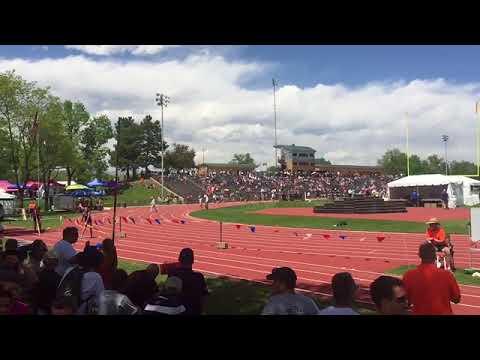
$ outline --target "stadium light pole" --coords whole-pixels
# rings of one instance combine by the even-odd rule
[[[410,158],[409,149],[409,138],[408,119],[408,113],[405,114],[406,120],[406,148],[407,166],[407,176],[410,176],[410,166],[409,162]]]
[[[447,150],[447,143],[449,139],[448,135],[443,135],[441,136],[443,143],[444,141],[445,151],[445,175],[448,175],[448,167]]]
[[[275,166],[278,170],[278,162],[277,135],[277,123],[276,104],[276,87],[278,86],[278,82],[274,79],[272,77],[273,94],[273,98],[274,118],[274,132],[275,152]]]
[[[163,94],[157,93],[156,95],[156,99],[157,105],[161,107],[161,142],[162,152],[161,167],[162,171],[161,176],[161,186],[162,184],[161,194],[162,202],[164,199],[164,108],[167,107],[170,100],[169,97]]]
[[[476,144],[477,150],[476,148],[477,155],[477,176],[480,176],[480,125],[479,123],[477,126],[477,135]],[[480,102],[480,101],[478,101],[476,102],[476,106],[475,110],[480,124]]]

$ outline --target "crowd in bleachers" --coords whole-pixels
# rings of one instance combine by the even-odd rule
[[[347,197],[357,195],[370,196],[384,198],[387,194],[387,183],[395,179],[393,176],[378,174],[363,175],[355,174],[325,173],[301,173],[291,174],[287,172],[271,175],[265,173],[255,172],[211,171],[205,176],[199,176],[195,169],[171,172],[166,176],[166,184],[177,190],[187,203],[193,203],[197,201],[198,197],[208,193],[212,201],[230,201],[289,200],[312,198],[324,198]]]
[[[63,236],[50,251],[42,240],[37,240],[28,245],[21,246],[13,239],[7,240],[0,255],[0,315],[201,315],[204,311],[204,304],[210,294],[203,274],[192,269],[194,262],[194,252],[188,248],[181,250],[177,263],[160,265],[150,264],[143,269],[128,274],[118,267],[117,252],[112,240],[106,238],[101,245],[92,246],[86,241],[83,251],[77,252],[73,246],[79,237],[76,227],[64,228]],[[420,265],[406,273],[402,279],[389,276],[380,276],[370,284],[370,296],[378,314],[391,315],[414,314],[437,315],[452,314],[451,302],[456,303],[460,302],[460,291],[452,272],[437,268],[435,264],[436,252],[434,245],[426,241],[419,249]],[[260,313],[264,315],[358,315],[355,303],[358,286],[350,273],[342,272],[334,275],[331,283],[333,298],[332,305],[321,310],[317,302],[297,291],[297,275],[293,269],[286,267],[274,268],[265,278],[271,282],[271,297]],[[161,273],[168,276],[163,285],[159,286],[155,279]]]

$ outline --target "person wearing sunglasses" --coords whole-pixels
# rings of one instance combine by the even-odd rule
[[[409,313],[409,307],[406,292],[402,280],[389,276],[380,276],[370,284],[370,294],[373,301],[379,314],[384,315],[405,315]]]
[[[428,241],[419,246],[419,256],[421,260],[421,264],[415,269],[410,270],[404,275],[403,280],[409,301],[412,305],[413,314],[420,315],[449,315],[453,314],[451,303],[459,303],[461,296],[459,287],[455,278],[452,273],[443,269],[439,269],[435,264],[436,258],[436,250],[434,245]]]

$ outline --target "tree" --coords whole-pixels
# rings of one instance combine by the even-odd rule
[[[230,162],[231,164],[246,165],[251,165],[256,167],[255,161],[254,160],[250,155],[250,153],[240,154],[235,153],[232,160]]]
[[[132,173],[132,177],[136,179],[136,170],[138,169],[140,162],[142,135],[142,128],[136,123],[132,117],[121,117],[115,126],[115,136],[118,141],[114,149],[111,153],[110,160],[110,165],[115,166],[116,162],[116,152],[119,152],[118,158],[119,160],[119,169],[126,172],[127,181],[130,180],[130,170]]]
[[[113,130],[110,119],[107,116],[104,115],[90,119],[81,132],[81,142],[80,149],[84,159],[87,164],[86,166],[90,175],[100,179],[104,177],[108,166],[106,159],[109,154],[109,150],[106,146],[107,142],[113,137]]]
[[[44,185],[45,195],[45,207],[48,209],[50,205],[49,202],[50,179],[52,178],[52,172],[59,167],[65,167],[65,164],[71,163],[71,158],[73,151],[72,144],[68,135],[65,129],[65,125],[62,114],[62,104],[58,99],[52,98],[48,105],[42,120],[42,125],[39,131],[40,161],[40,178]]]
[[[475,164],[467,161],[453,161],[449,163],[449,174],[454,174],[465,175],[476,174],[477,172],[477,168]]]
[[[25,123],[24,118],[26,110],[26,105],[36,84],[27,82],[18,75],[17,76],[14,70],[0,74],[0,119],[7,129],[9,146],[10,160],[17,187],[20,183],[20,176],[19,172],[20,166],[19,152],[20,142],[18,136],[18,128],[22,128]],[[31,128],[25,130],[30,133]]]
[[[185,169],[194,168],[195,166],[194,162],[195,152],[193,148],[191,149],[188,145],[178,144],[174,143],[171,150],[166,152],[165,157],[165,162],[168,167],[178,169]]]
[[[140,124],[141,131],[142,131],[140,155],[139,160],[140,166],[144,168],[147,175],[149,172],[148,166],[152,165],[158,168],[161,167],[162,147],[162,129],[159,121],[152,121],[152,116],[147,115]],[[168,144],[163,140],[163,151],[167,151]]]
[[[12,169],[11,162],[8,134],[7,130],[3,128],[0,123],[0,174],[2,174],[2,177],[10,181],[14,182],[14,173]]]
[[[445,163],[444,159],[435,154],[428,156],[425,162],[424,163],[424,173],[435,174],[441,174],[445,172]]]
[[[393,149],[391,150],[387,150],[385,154],[378,161],[378,165],[382,166],[386,174],[394,175],[405,174],[407,173],[407,158],[406,154],[402,152],[398,149]]]
[[[332,163],[331,162],[327,160],[322,157],[323,158],[316,159],[315,162],[316,164],[321,165],[332,165]]]
[[[67,176],[68,185],[70,184],[73,177],[79,170],[79,168],[84,168],[85,166],[84,160],[80,153],[80,139],[79,135],[82,128],[86,125],[90,118],[90,115],[83,104],[79,102],[73,103],[69,100],[63,101],[63,108],[62,115],[64,123],[64,127],[68,138],[71,143],[72,152],[72,156],[68,164],[66,164]]]

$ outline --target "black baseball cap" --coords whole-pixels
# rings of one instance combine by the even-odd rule
[[[272,273],[266,276],[267,280],[278,281],[282,282],[292,287],[295,287],[296,282],[297,278],[296,274],[291,268],[287,267],[281,267],[272,269]]]

